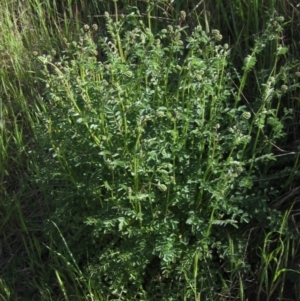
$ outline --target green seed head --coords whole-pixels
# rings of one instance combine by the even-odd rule
[[[83,26],[83,30],[86,32],[88,32],[90,29],[89,25],[86,24]]]
[[[279,22],[283,22],[284,21],[284,17],[283,16],[279,16],[278,18],[277,16],[277,21]]]
[[[169,32],[173,32],[173,26],[169,25],[167,27]]]
[[[236,168],[236,171],[239,175],[242,171],[243,173],[243,167],[240,166]]]
[[[92,27],[93,30],[96,31],[98,30],[98,25],[97,24],[93,24]]]
[[[186,18],[186,12],[182,10],[180,13],[180,16],[181,20],[185,20]]]
[[[219,34],[215,36],[214,37],[216,41],[221,41],[223,38],[224,37],[220,34]]]
[[[244,112],[242,115],[243,118],[247,120],[251,118],[251,113],[249,112]]]
[[[220,31],[216,29],[213,29],[212,31],[212,35],[215,36],[216,36],[220,35]]]
[[[202,26],[200,25],[199,25],[195,28],[195,32],[196,31],[200,32],[202,30]]]

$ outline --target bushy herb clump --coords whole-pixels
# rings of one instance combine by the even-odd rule
[[[110,296],[111,300],[200,300],[200,296],[211,300],[219,293],[238,293],[242,280],[251,275],[251,266],[247,260],[248,234],[245,230],[260,222],[266,227],[280,227],[269,217],[281,215],[269,207],[267,191],[277,192],[257,184],[269,160],[274,160],[272,145],[284,137],[284,121],[279,120],[278,113],[272,102],[278,102],[288,88],[289,68],[285,67],[266,77],[266,71],[258,74],[260,93],[251,104],[244,96],[243,91],[249,71],[255,66],[256,56],[280,34],[281,18],[273,20],[265,33],[257,38],[252,52],[245,59],[242,75],[229,64],[230,51],[228,44],[222,44],[222,36],[217,29],[208,34],[198,25],[189,36],[185,36],[185,28],[169,26],[155,35],[140,22],[132,31],[123,32],[121,21],[115,22],[107,15],[107,29],[110,36],[100,38],[99,43],[93,41],[93,33],[98,28],[85,25],[78,41],[66,42],[64,56],[58,59],[54,53],[38,57],[44,68],[44,79],[46,86],[40,117],[41,123],[35,128],[44,152],[35,154],[43,161],[36,180],[49,194],[53,208],[53,220],[58,226],[76,259],[88,272],[91,280],[99,283],[102,296]],[[278,58],[287,51],[278,46]],[[288,117],[290,112],[286,110],[283,116]]]

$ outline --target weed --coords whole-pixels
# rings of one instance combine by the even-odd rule
[[[297,283],[298,230],[299,158],[299,76],[297,23],[300,17],[295,1],[270,0],[256,1],[130,1],[29,1],[3,0],[0,5],[1,63],[0,112],[0,295],[2,300],[134,300],[224,300],[237,298],[241,300],[299,298]]]
[[[262,35],[256,37],[251,54],[245,57],[242,77],[228,62],[230,55],[228,44],[222,45],[222,37],[218,29],[208,33],[199,26],[187,37],[184,33],[184,28],[169,26],[155,34],[140,21],[132,31],[123,31],[124,21],[114,20],[106,13],[108,37],[99,38],[99,46],[105,57],[104,61],[97,61],[97,45],[93,40],[90,26],[84,25],[79,41],[70,42],[59,60],[49,55],[39,56],[39,60],[43,65],[46,88],[43,100],[45,104],[41,114],[42,122],[36,128],[36,133],[48,155],[42,155],[45,167],[38,175],[37,181],[51,187],[57,183],[64,185],[48,191],[56,207],[53,218],[61,230],[65,222],[69,225],[63,236],[76,235],[69,241],[78,262],[86,261],[86,251],[94,262],[87,270],[98,281],[106,280],[100,294],[126,300],[161,292],[161,296],[168,295],[177,298],[179,291],[184,289],[186,298],[215,298],[225,290],[228,295],[239,289],[242,299],[244,290],[244,276],[250,272],[245,255],[247,243],[239,229],[244,223],[253,223],[262,219],[268,226],[267,217],[273,212],[267,205],[268,199],[262,192],[260,198],[253,198],[253,192],[260,193],[253,181],[260,176],[264,161],[275,160],[270,147],[270,141],[277,142],[283,135],[283,125],[271,103],[279,99],[288,90],[277,87],[282,83],[283,69],[269,75],[257,74],[260,90],[255,102],[243,104],[242,97],[247,78],[257,61],[256,57],[271,43],[278,38],[281,18],[271,19]],[[156,256],[160,261],[152,279],[145,279],[145,270]],[[79,241],[90,248],[74,248]],[[174,282],[180,283],[180,290],[174,287]],[[154,283],[144,290],[146,282]],[[286,52],[277,51],[278,57]],[[219,284],[217,275],[223,279]],[[291,113],[287,110],[284,119]],[[219,259],[223,264],[218,268]],[[229,273],[231,278],[225,281]]]

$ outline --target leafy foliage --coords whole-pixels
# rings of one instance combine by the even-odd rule
[[[148,300],[165,299],[169,300],[210,298],[229,289],[232,278],[242,279],[252,272],[246,255],[248,242],[241,230],[245,224],[264,223],[266,227],[271,226],[269,216],[274,211],[267,205],[269,198],[257,182],[268,160],[275,160],[269,141],[275,142],[284,136],[284,125],[270,104],[287,91],[279,88],[287,69],[264,81],[264,73],[258,80],[261,84],[261,94],[253,105],[241,99],[245,78],[255,65],[257,51],[246,57],[242,77],[228,62],[230,52],[227,44],[220,45],[222,37],[217,30],[208,35],[199,25],[190,36],[185,37],[185,28],[168,26],[155,35],[141,23],[136,24],[134,30],[123,32],[121,20],[115,22],[106,14],[109,37],[101,37],[98,44],[92,39],[97,26],[84,26],[78,42],[67,42],[64,54],[59,60],[54,54],[37,57],[42,64],[46,87],[43,99],[44,105],[40,113],[41,122],[35,129],[44,152],[35,154],[43,163],[36,180],[49,193],[53,207],[53,219],[66,239],[77,261],[84,266],[92,281],[101,282],[101,294],[117,300]],[[264,35],[256,39],[256,50],[270,39],[270,35]],[[272,38],[278,37],[275,29]],[[287,110],[285,119],[291,113]],[[240,87],[235,83],[240,79]]]
[[[300,17],[296,1],[211,1],[93,1],[3,0],[0,4],[1,59],[0,110],[0,217],[0,295],[3,300],[77,300],[138,299],[227,299],[239,296],[241,300],[252,299],[249,291],[257,292],[253,299],[269,299],[274,296],[283,301],[284,289],[295,274],[289,267],[299,251],[297,222],[297,195],[299,191],[299,63],[294,60],[299,55],[297,23]],[[298,300],[296,281],[293,294],[289,299]],[[38,53],[52,53],[39,58],[41,65],[34,57]],[[81,24],[96,22],[91,29],[86,24],[79,35]],[[276,14],[276,9],[285,15],[285,20]],[[231,44],[221,44],[223,39]],[[40,98],[44,86],[44,97]]]

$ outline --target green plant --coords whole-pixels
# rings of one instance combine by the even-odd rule
[[[40,124],[36,126],[36,134],[43,148],[36,153],[36,159],[42,161],[36,180],[50,195],[54,214],[52,218],[67,239],[76,261],[80,262],[93,279],[102,283],[101,294],[118,300],[167,298],[172,301],[178,298],[188,299],[215,298],[224,291],[228,294],[234,293],[237,288],[228,284],[227,275],[237,280],[240,296],[244,300],[244,277],[250,273],[250,266],[247,262],[247,240],[238,228],[245,224],[263,220],[268,228],[268,217],[274,210],[267,206],[268,198],[264,188],[258,189],[255,182],[265,170],[265,161],[274,160],[271,144],[284,136],[283,125],[271,103],[275,98],[279,101],[285,90],[278,89],[288,69],[266,70],[256,75],[261,92],[251,104],[245,98],[241,100],[247,77],[268,41],[277,40],[279,32],[272,19],[263,35],[257,37],[251,55],[246,57],[242,76],[227,62],[230,54],[227,44],[221,45],[222,36],[217,29],[208,34],[198,25],[190,36],[185,36],[185,28],[169,26],[155,35],[140,21],[132,31],[123,30],[125,20],[112,20],[106,12],[108,37],[99,39],[99,49],[92,37],[98,26],[84,26],[79,40],[68,43],[63,55],[59,60],[51,55],[38,56],[39,61],[43,64],[46,89],[41,103]],[[99,50],[104,60],[97,60]],[[136,23],[128,17],[128,22]]]
[[[134,299],[136,291],[140,299],[159,299],[194,300],[205,299],[226,300],[235,297],[244,300],[273,298],[299,300],[299,291],[297,274],[299,247],[297,241],[299,178],[299,66],[298,62],[299,16],[296,0],[228,1],[118,1],[2,0],[0,4],[0,167],[0,300],[75,300]],[[139,137],[161,137],[157,144],[144,147],[143,141],[136,147],[144,152],[136,165],[140,172],[136,178],[138,184],[151,183],[147,188],[128,190],[128,200],[141,203],[142,221],[127,217],[123,214],[127,208],[124,195],[116,209],[109,206],[116,203],[107,192],[119,199],[118,181],[130,185],[133,177],[128,169],[128,179],[118,177],[125,167],[116,167],[113,181],[107,164],[103,177],[92,168],[86,170],[94,186],[87,193],[82,183],[89,187],[90,180],[81,178],[85,167],[74,170],[74,161],[66,174],[50,149],[49,135],[44,135],[45,120],[50,116],[49,96],[37,103],[45,84],[34,54],[52,53],[53,62],[59,62],[62,55],[67,62],[81,47],[64,52],[68,41],[82,42],[77,35],[85,22],[98,24],[99,30],[89,32],[95,41],[106,35],[122,58],[117,71],[130,69],[123,74],[142,85],[127,84],[123,76],[120,82],[116,71],[99,73],[109,84],[110,92],[93,92],[92,87],[100,82],[96,77],[83,88],[91,98],[115,96],[111,83],[121,82],[121,96],[135,88],[122,103],[132,103],[134,95],[147,95],[148,110],[140,113],[144,98],[140,96],[137,111],[125,106],[122,122],[128,124],[128,143],[122,137],[121,146],[127,145],[126,161],[127,165],[138,155],[130,152],[138,139],[130,132],[135,126],[143,128]],[[227,143],[217,140],[213,165],[208,167],[213,136],[208,134],[205,141],[195,135],[200,126],[189,121],[196,119],[193,112],[183,121],[182,116],[193,111],[197,90],[204,101],[197,106],[208,132],[213,129],[209,124],[210,108],[206,90],[199,88],[200,80],[192,80],[187,67],[200,60],[204,60],[203,67],[224,70],[223,79],[206,71],[211,79],[218,78],[227,82],[221,87],[211,84],[212,90],[231,90],[225,103],[230,110],[212,121],[221,120],[218,137],[228,137]],[[201,159],[199,164],[212,190],[217,186],[209,180],[225,177],[226,165],[220,173],[220,164],[230,157],[231,148],[244,169],[225,190],[224,203],[231,200],[226,208],[208,207],[216,197],[202,187],[203,173],[196,180],[199,185],[186,182],[201,174],[187,168],[176,169],[188,161],[190,165]],[[179,193],[179,205],[169,202],[160,218],[155,221],[156,229],[149,229],[150,236],[140,234],[151,222],[145,204],[145,193],[151,192],[153,210],[167,203],[163,185],[167,186],[168,199],[174,200],[174,192]],[[90,162],[90,167],[97,164],[96,147],[90,149],[88,137],[85,144],[79,139],[77,149],[70,154],[89,154],[76,162],[83,167],[83,158]],[[205,56],[186,47],[196,26],[204,25],[206,43],[200,44]],[[94,60],[109,66],[113,56],[108,58],[103,43],[88,42],[87,50],[96,55]],[[169,170],[169,158],[163,158],[157,149],[168,137],[162,134],[170,129],[172,123],[172,131],[164,154],[169,154],[172,146],[182,144],[181,152],[171,152],[171,158],[179,161]],[[213,50],[222,36],[215,28],[222,28],[223,41],[229,42],[225,66],[216,68],[218,52]],[[234,127],[230,135],[226,125],[240,125],[243,119],[250,139],[242,145],[230,145],[240,128]],[[176,60],[186,69],[176,71],[152,83],[153,72],[160,74]],[[72,140],[56,128],[52,145],[73,146]],[[138,47],[132,48],[131,38],[123,39],[138,26],[138,41],[144,42],[151,54]],[[173,28],[181,33],[182,53],[169,51],[176,37],[167,31]],[[232,204],[244,212],[243,223],[229,213]],[[152,55],[159,52],[150,46],[153,37],[161,42],[161,57]],[[120,267],[120,271],[130,271],[139,279],[129,280],[114,271]],[[67,82],[71,92],[77,79],[74,72]],[[100,129],[98,102],[94,101],[96,124]],[[154,60],[157,67],[131,65],[145,59],[150,66]],[[173,109],[182,109],[184,104],[185,112],[174,113],[176,123],[168,116]],[[150,151],[161,161],[144,161]],[[129,258],[121,264],[116,261],[122,257],[115,252],[123,252]],[[55,128],[66,117],[58,114],[53,124]],[[165,179],[174,175],[177,184],[165,184]],[[213,112],[223,112],[225,105],[217,106],[213,103]],[[102,189],[96,179],[102,180],[105,175],[109,179]],[[132,246],[148,252],[134,256]],[[66,100],[65,108],[72,108],[63,88],[61,94]],[[75,68],[80,75],[87,62],[83,56],[81,68]],[[163,104],[153,119],[152,112],[158,103]],[[151,116],[139,125],[135,117]],[[70,163],[69,154],[63,154],[61,162]],[[61,112],[63,106],[55,104],[54,112]],[[114,135],[114,128],[109,124],[106,132]],[[196,146],[201,140],[204,147],[200,153]],[[146,88],[157,93],[152,95],[142,92]],[[152,178],[143,178],[146,167]],[[91,139],[99,138],[99,132],[92,132]],[[202,211],[194,209],[199,201],[202,206]],[[99,206],[104,222],[97,216]],[[110,226],[110,220],[117,221],[116,227]],[[144,77],[144,71],[152,69],[151,73]],[[189,213],[184,209],[194,203]],[[104,121],[113,120],[104,114]],[[234,118],[240,114],[248,119]],[[183,88],[176,94],[180,82]],[[51,75],[55,70],[48,64]],[[190,95],[194,100],[187,106]],[[77,94],[75,103],[81,104]],[[181,141],[183,132],[188,137]],[[197,219],[207,224],[198,225]],[[160,123],[160,129],[151,130]],[[164,114],[169,121],[160,119]],[[221,181],[218,189],[227,182]],[[78,123],[73,128],[78,133]],[[94,204],[102,199],[102,205]],[[109,277],[118,276],[115,281]],[[137,268],[142,257],[143,263]]]

